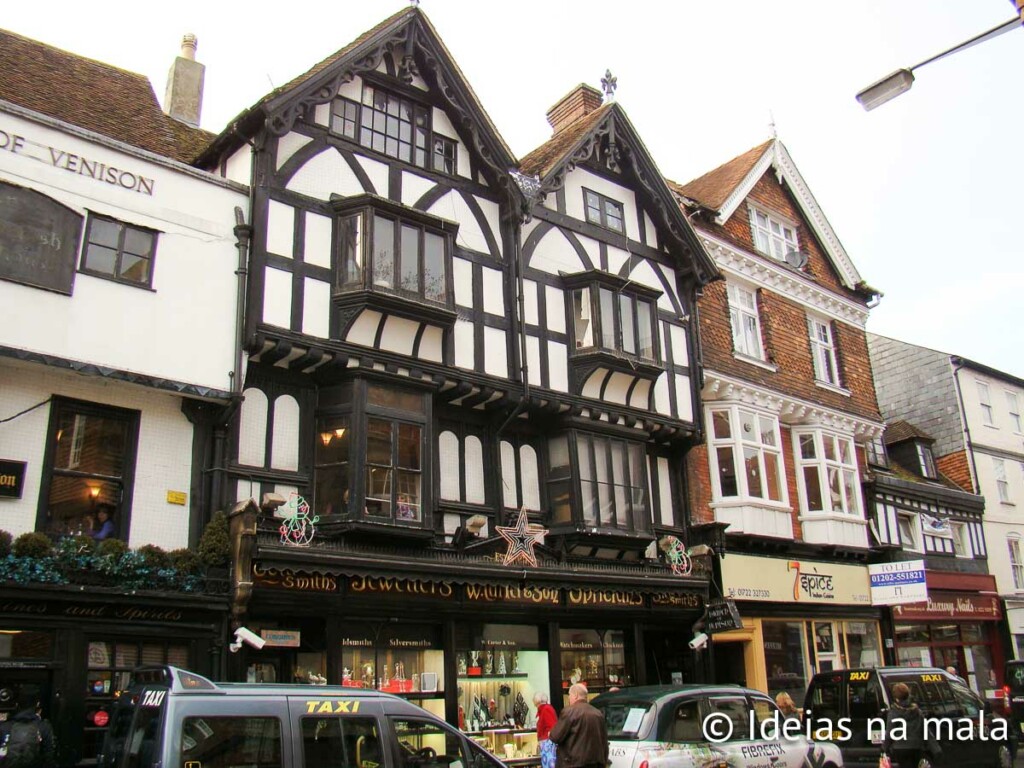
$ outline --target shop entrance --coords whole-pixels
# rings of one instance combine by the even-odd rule
[[[644,650],[646,677],[645,684],[674,684],[703,682],[694,666],[693,659],[694,655],[688,646],[688,638],[678,631],[668,631],[651,629],[644,632]]]
[[[735,684],[746,686],[747,684],[744,654],[744,642],[721,642],[714,645],[714,673],[713,682],[721,684]]]
[[[42,704],[42,716],[50,720],[54,714],[52,710],[52,672],[48,669],[16,669],[0,667],[0,721],[4,721],[15,714],[20,701],[35,696]]]

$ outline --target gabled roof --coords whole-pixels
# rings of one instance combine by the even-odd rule
[[[786,182],[805,219],[813,231],[844,285],[853,290],[863,287],[863,280],[838,238],[782,142],[775,137],[686,184],[671,184],[676,193],[718,213],[715,221],[721,226],[732,216],[768,169],[773,167],[781,180]]]
[[[563,185],[565,175],[577,165],[591,159],[602,136],[607,135],[610,141],[614,141],[620,155],[626,150],[628,161],[639,182],[649,195],[655,209],[655,217],[667,232],[671,233],[690,254],[693,261],[692,270],[699,282],[705,284],[719,277],[718,269],[697,236],[643,142],[620,105],[614,102],[605,104],[558,131],[552,138],[526,155],[520,163],[520,170],[524,175],[540,177],[540,195],[556,190]]]
[[[180,123],[163,112],[147,77],[56,48],[5,30],[0,31],[0,99],[139,148],[183,162],[191,162],[215,135]]]
[[[457,64],[424,12],[417,7],[411,7],[394,14],[283,86],[275,89],[236,117],[198,160],[199,164],[211,162],[223,152],[231,151],[265,124],[275,135],[284,135],[297,119],[309,109],[332,100],[340,85],[356,74],[375,69],[388,44],[429,58],[429,76],[444,81],[438,93],[459,114],[458,127],[473,132],[476,148],[493,170],[505,174],[516,165],[515,157],[502,138]],[[474,123],[482,126],[483,130],[477,131]]]

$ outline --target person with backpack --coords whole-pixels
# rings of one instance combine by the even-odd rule
[[[883,746],[883,756],[888,756],[897,768],[919,768],[920,764],[927,758],[929,765],[941,755],[937,742],[925,740],[923,713],[911,699],[910,689],[905,683],[899,682],[894,685],[891,690],[893,702],[887,713],[885,735]]]
[[[55,768],[55,741],[52,726],[40,716],[41,705],[37,697],[23,697],[18,700],[17,712],[7,720],[0,724],[0,768]]]

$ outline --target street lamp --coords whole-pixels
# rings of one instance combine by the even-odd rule
[[[910,89],[914,81],[913,71],[925,65],[1005,33],[1022,23],[1022,17],[1015,17],[977,36],[959,44],[911,67],[900,69],[859,92],[855,97],[867,112],[883,104]]]

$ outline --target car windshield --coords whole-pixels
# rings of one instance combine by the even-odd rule
[[[648,700],[628,699],[616,699],[609,701],[595,701],[594,706],[601,710],[605,716],[609,740],[637,740],[646,714],[653,709],[653,703]]]

